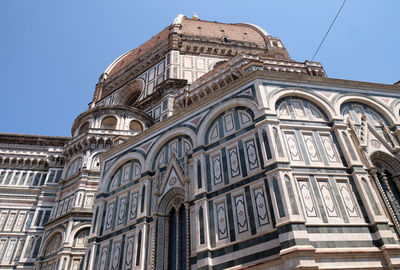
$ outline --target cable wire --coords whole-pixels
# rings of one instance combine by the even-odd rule
[[[325,40],[333,26],[342,10],[347,0],[344,0],[337,13],[329,27],[320,43],[313,56],[311,60],[311,62],[314,61],[314,60],[320,49],[325,41]],[[289,97],[289,103],[288,105],[289,107],[292,102],[292,97],[293,97],[297,87],[299,86],[300,82],[298,82],[294,88],[293,92],[292,93]],[[289,110],[291,109],[289,108],[288,108]]]

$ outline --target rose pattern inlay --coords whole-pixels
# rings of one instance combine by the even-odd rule
[[[134,252],[134,237],[129,237],[127,240],[126,252],[125,257],[125,270],[131,269],[132,265],[132,259]]]
[[[114,212],[114,203],[113,203],[109,205],[108,210],[106,224],[106,229],[110,229],[112,225],[112,221]]]
[[[329,217],[338,217],[338,215],[335,204],[330,187],[327,181],[320,180],[318,182],[322,198],[323,201],[326,209],[326,211]]]
[[[137,213],[138,199],[138,192],[136,192],[132,194],[131,202],[130,213],[130,219],[132,219],[136,218]]]
[[[234,198],[236,211],[237,220],[238,228],[239,234],[248,230],[247,219],[246,210],[245,208],[244,197],[241,193],[241,195],[237,196]]]
[[[305,144],[309,155],[312,162],[320,162],[320,158],[317,150],[315,144],[313,137],[311,134],[306,134],[308,135],[303,135],[304,137]]]
[[[229,150],[229,156],[231,171],[231,176],[234,177],[240,175],[239,162],[238,154],[237,152],[237,148],[234,148]]]
[[[217,156],[213,158],[213,173],[214,183],[215,185],[221,183],[222,181],[222,176],[221,163],[220,156]]]
[[[269,222],[268,216],[267,209],[264,192],[263,188],[259,188],[255,189],[253,193],[254,193],[255,202],[257,213],[259,225],[262,226],[268,224]]]
[[[284,134],[286,135],[287,142],[291,158],[292,161],[301,161],[300,154],[298,151],[297,143],[296,142],[295,135],[292,133],[288,133]]]
[[[218,232],[218,236],[219,240],[222,240],[228,237],[227,228],[226,213],[225,206],[225,202],[224,204],[223,202],[216,205],[217,211],[217,220]]]
[[[341,197],[345,205],[346,210],[349,217],[359,217],[359,216],[356,205],[355,205],[353,197],[351,193],[351,190],[348,183],[344,181],[338,181],[337,183],[339,188]]]
[[[258,162],[256,150],[254,140],[249,140],[251,141],[246,142],[246,146],[247,154],[249,165],[250,170],[252,170],[258,167]]]
[[[336,153],[334,147],[332,143],[332,141],[329,135],[321,135],[321,137],[328,159],[329,162],[337,162],[337,158]]]
[[[125,197],[121,199],[120,202],[118,214],[118,220],[117,224],[119,225],[123,223],[125,219],[126,203],[126,197]]]
[[[300,180],[298,181],[299,185],[300,193],[302,196],[302,198],[305,210],[307,217],[317,217],[317,212],[314,205],[314,201],[312,196],[311,193],[309,183],[307,180]]]

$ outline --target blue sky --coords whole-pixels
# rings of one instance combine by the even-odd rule
[[[69,136],[72,123],[77,116],[86,109],[93,96],[94,89],[100,75],[113,60],[125,52],[141,44],[170,24],[179,13],[191,17],[195,11],[201,19],[228,23],[247,22],[259,25],[272,35],[281,38],[292,58],[299,61],[310,60],[342,2],[334,0],[237,1],[233,0],[171,1],[88,1],[71,0],[67,1],[29,1],[1,0],[0,5],[0,70],[1,112],[0,132],[11,133]],[[315,60],[322,63],[329,77],[336,78],[392,84],[400,79],[399,67],[400,21],[398,14],[400,7],[400,1],[348,0],[334,27],[331,31]]]

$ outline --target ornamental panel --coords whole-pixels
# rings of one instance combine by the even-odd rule
[[[229,155],[229,159],[231,172],[231,177],[235,177],[239,175],[240,175],[240,170],[238,152],[237,148],[236,147],[228,150]]]
[[[353,197],[351,189],[347,181],[337,181],[337,184],[339,188],[341,198],[344,203],[346,210],[347,213],[349,217],[359,217],[358,211]]]
[[[106,220],[106,229],[110,229],[112,226],[114,211],[115,203],[111,203],[108,207],[107,215]]]
[[[118,270],[120,269],[119,264],[120,258],[121,246],[121,242],[119,241],[113,244],[112,258],[111,261],[111,270]]]
[[[256,149],[254,139],[250,140],[245,143],[246,147],[247,158],[248,160],[249,169],[252,170],[258,167],[258,162]]]
[[[120,199],[118,213],[117,223],[118,225],[123,224],[125,220],[126,206],[126,202],[127,198],[125,197],[124,197]]]
[[[254,195],[255,203],[257,214],[257,219],[260,226],[261,226],[265,225],[269,223],[266,200],[265,199],[265,195],[264,191],[262,187],[258,188],[253,190]]]
[[[221,160],[220,155],[218,155],[212,158],[213,177],[214,184],[216,185],[221,183],[223,179],[222,180],[222,175]]]
[[[303,136],[307,151],[311,162],[320,162],[321,160],[317,149],[315,143],[314,139],[312,135],[313,134],[303,134]]]
[[[298,152],[298,147],[296,139],[294,133],[285,133],[287,143],[290,155],[292,161],[301,161],[301,156],[299,150]]]
[[[137,214],[138,200],[138,192],[134,192],[136,193],[133,193],[131,199],[130,214],[130,218],[131,220],[136,218]]]
[[[307,217],[317,217],[317,211],[315,207],[314,200],[312,194],[311,188],[308,180],[298,180],[299,188],[304,207],[305,211]]]
[[[235,203],[236,215],[238,227],[238,232],[240,233],[248,231],[248,224],[246,210],[245,204],[244,199],[245,201],[243,194],[242,194],[235,197],[234,198]]]
[[[221,240],[226,239],[228,236],[227,228],[226,213],[226,209],[225,204],[226,203],[222,202],[216,205],[217,213],[217,223],[218,239]]]
[[[321,194],[322,200],[325,206],[326,211],[328,216],[331,217],[338,217],[338,214],[332,191],[329,185],[328,181],[324,180],[319,180],[318,183]]]
[[[106,246],[102,247],[101,256],[101,257],[99,269],[100,270],[104,270],[106,269],[106,265],[108,252],[108,248],[109,247]]]
[[[124,269],[127,270],[132,268],[132,264],[134,251],[134,236],[127,238],[125,256],[124,265]]]
[[[333,144],[331,137],[328,135],[321,135],[321,139],[326,153],[328,158],[328,161],[331,162],[338,162],[338,160],[334,145]]]

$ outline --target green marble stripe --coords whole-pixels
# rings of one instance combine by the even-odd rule
[[[262,152],[261,145],[258,133],[256,131],[255,135],[255,139],[258,155],[258,160],[261,166],[262,169],[264,166],[264,159],[262,155]]]
[[[242,173],[242,177],[247,177],[248,175],[247,169],[245,161],[245,154],[243,148],[243,141],[241,140],[238,141],[239,154],[240,158],[240,162]]]
[[[315,142],[319,153],[322,159],[325,166],[329,166],[330,165],[329,163],[325,149],[323,145],[320,137],[318,132],[314,130],[312,131],[313,137]]]
[[[299,129],[295,129],[294,132],[297,143],[300,149],[298,151],[302,153],[298,153],[303,156],[304,160],[306,165],[310,165],[311,164],[308,156],[308,150],[304,144],[303,140],[302,135]]]
[[[345,223],[349,223],[349,219],[344,205],[339,192],[336,182],[332,176],[330,176],[328,181],[330,186],[332,187],[332,190],[334,194],[336,201],[337,202],[342,216]]]
[[[209,230],[210,244],[212,248],[214,248],[216,244],[215,233],[214,214],[214,212],[213,201],[209,201],[208,204],[208,214],[209,226]]]
[[[310,179],[311,185],[315,195],[316,202],[318,205],[320,211],[321,217],[324,223],[328,223],[328,221],[324,206],[320,192],[317,182],[314,176],[310,176]]]
[[[268,203],[269,208],[269,212],[271,216],[271,222],[274,229],[276,225],[276,220],[273,207],[271,195],[269,186],[268,181],[267,179],[264,179],[264,186],[266,191],[266,195]]]
[[[221,150],[221,154],[223,173],[223,177],[224,183],[225,185],[229,185],[229,170],[227,162],[227,152],[225,147],[224,146]]]
[[[204,198],[211,199],[216,197],[220,195],[238,188],[258,180],[265,177],[265,174],[266,173],[262,172],[260,173],[242,180],[231,184],[228,186],[223,187],[215,191],[200,194],[195,196],[194,201],[200,200],[200,199]]]
[[[311,241],[312,246],[316,248],[349,248],[368,247],[375,247],[374,241]]]
[[[242,242],[223,247],[215,249],[211,251],[207,251],[199,252],[197,255],[197,260],[200,260],[206,258],[215,258],[226,255],[233,252],[240,250],[241,250],[254,246],[265,243],[274,239],[278,239],[278,234],[276,230],[259,236],[254,238],[248,239]]]
[[[235,126],[236,131],[239,130],[241,125],[240,124],[238,112],[239,111],[235,110],[233,111],[233,115]]]
[[[300,245],[311,245],[311,243],[309,239],[305,238],[295,238],[297,239],[292,239],[285,241],[281,242],[280,244],[281,250],[289,248],[293,246]]]
[[[251,232],[252,235],[255,235],[257,232],[255,221],[253,206],[252,200],[251,197],[250,190],[249,186],[246,186],[245,189],[245,193],[247,209],[249,217],[249,220]]]
[[[193,148],[193,153],[197,152],[201,150],[207,151],[212,150],[222,144],[226,142],[229,142],[238,137],[244,134],[248,134],[251,130],[254,130],[254,124],[251,125],[237,132],[229,135],[209,145],[205,146],[200,146],[194,149]]]
[[[230,241],[232,242],[236,241],[235,228],[234,229],[235,224],[233,216],[232,201],[231,194],[229,193],[227,194],[226,195],[227,211],[228,217],[228,221],[229,221],[227,225],[228,225],[230,233]]]
[[[228,268],[231,267],[248,263],[258,260],[267,258],[276,255],[278,255],[281,249],[280,247],[276,247],[269,249],[254,253],[253,254],[234,259],[214,266],[211,268],[214,270],[219,270],[219,269],[223,270]]]
[[[209,155],[205,155],[206,165],[206,169],[207,185],[207,191],[210,192],[212,190],[211,177],[210,159],[210,156]]]

